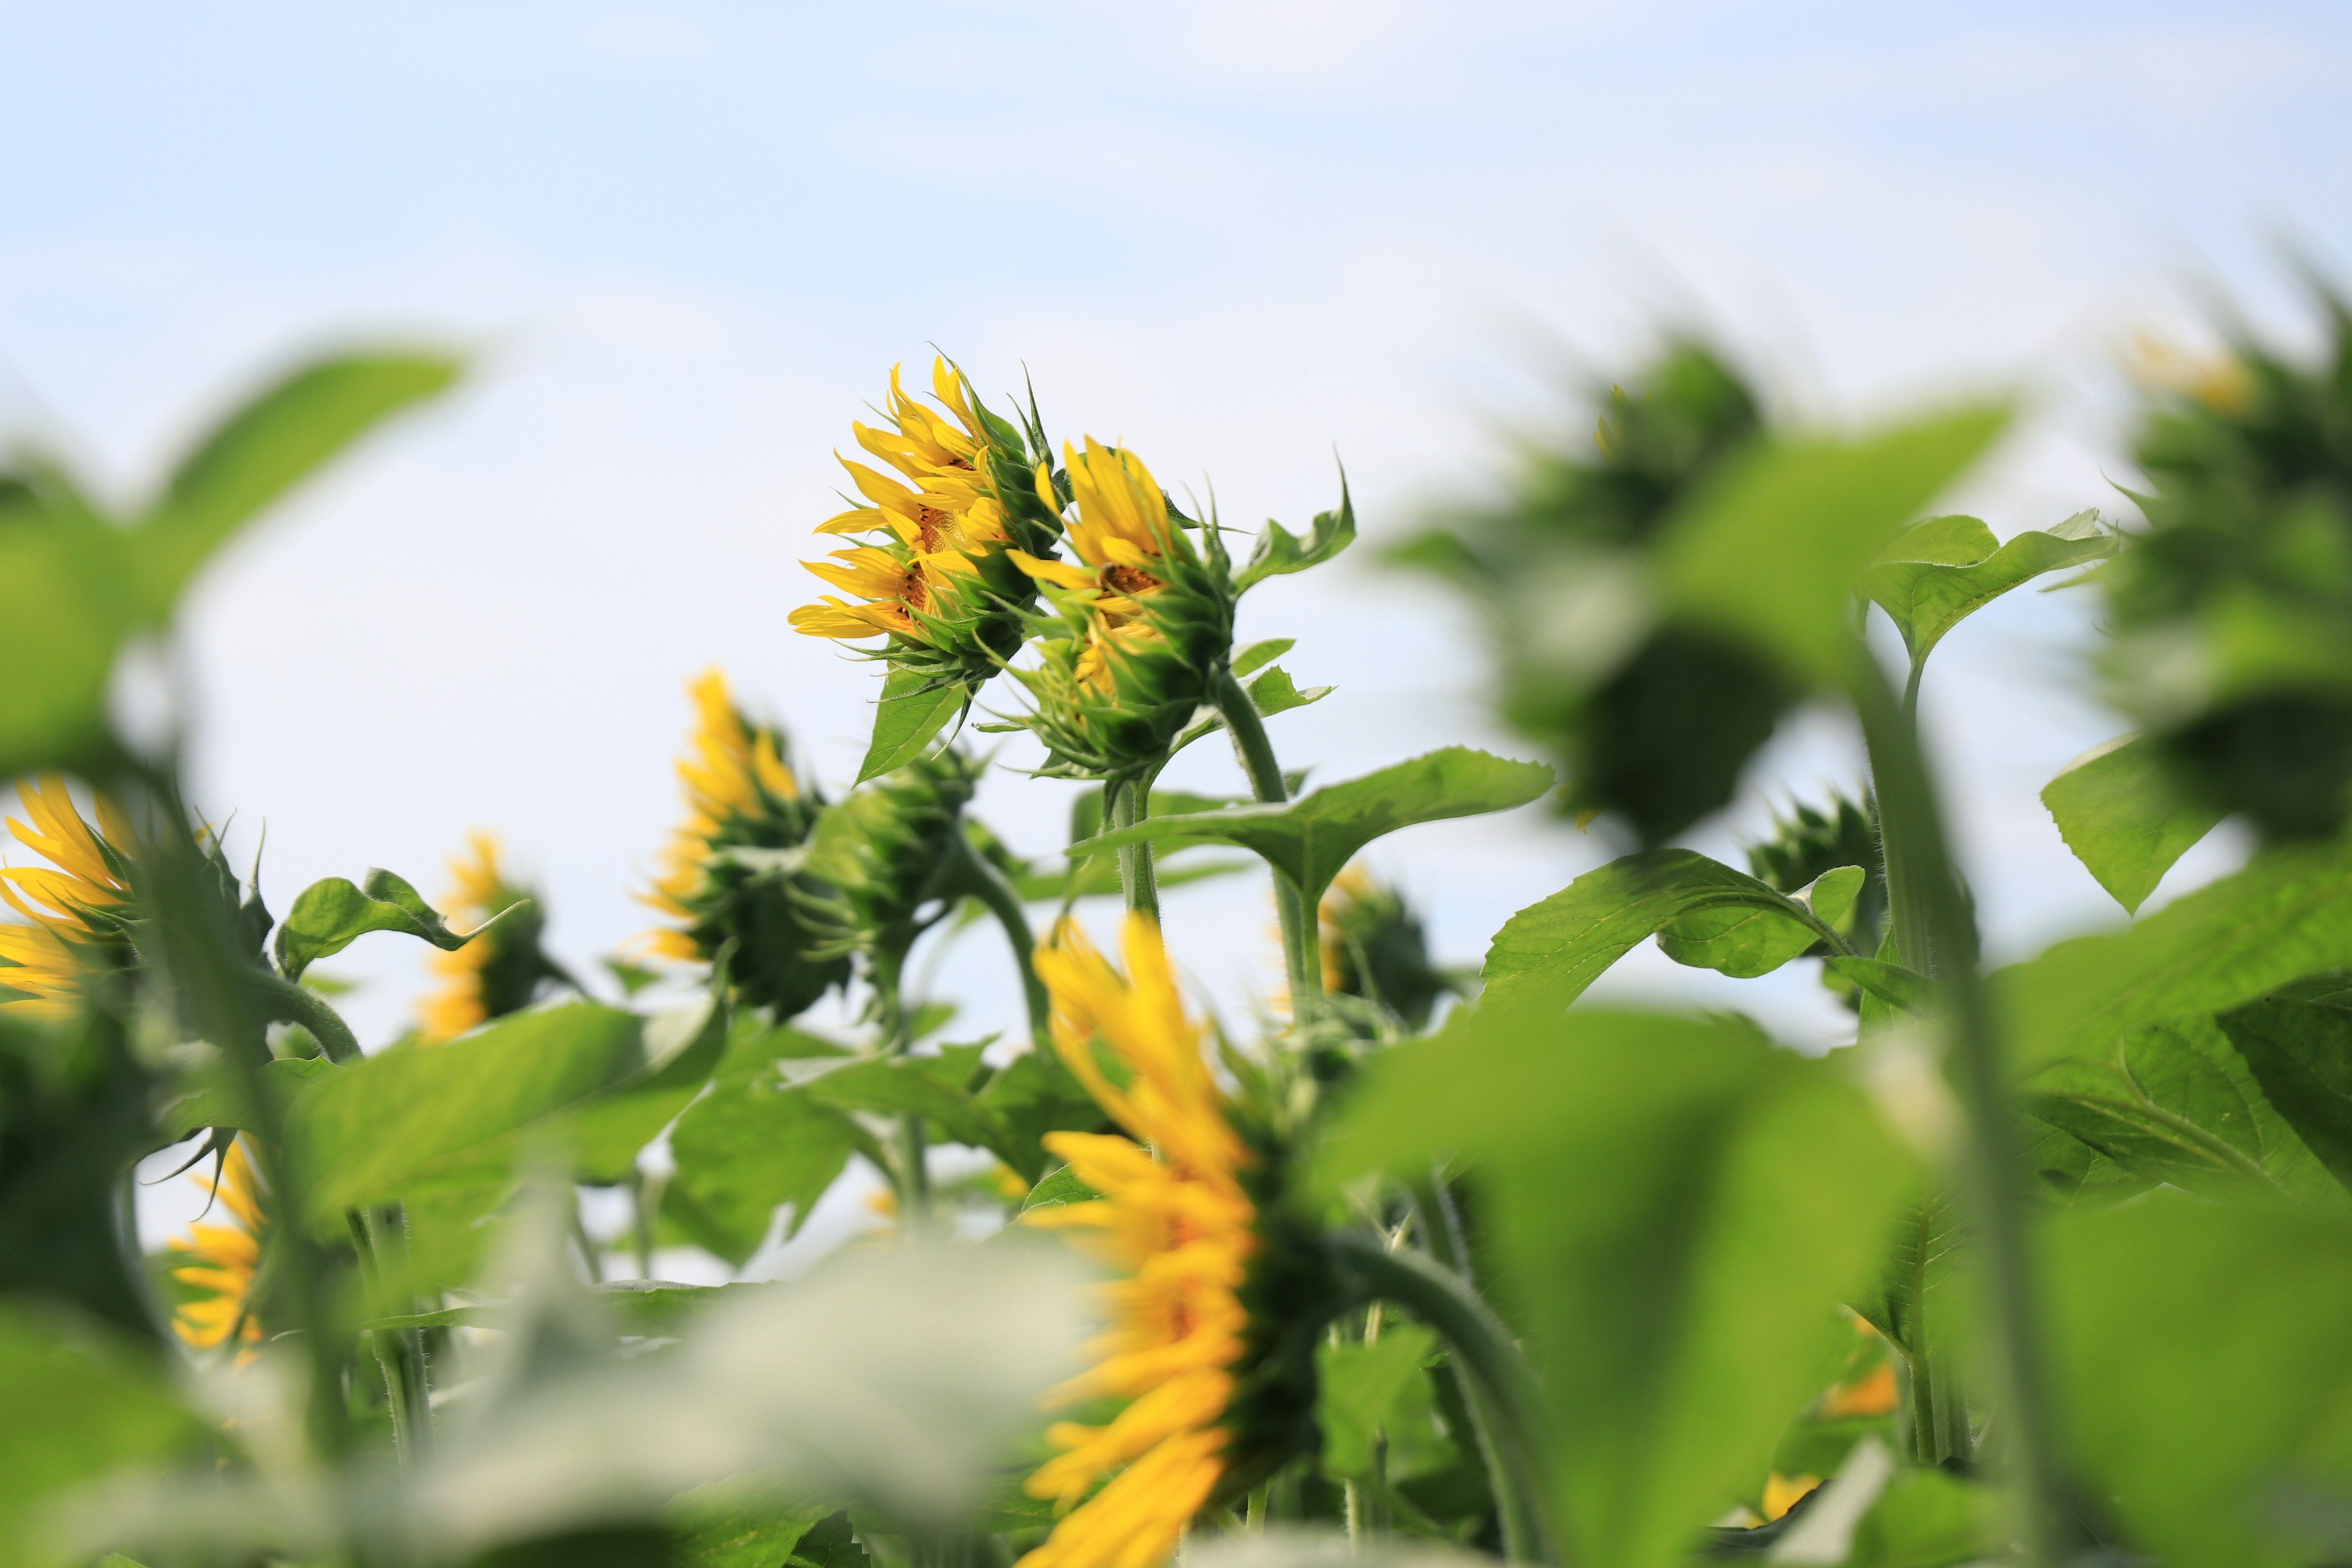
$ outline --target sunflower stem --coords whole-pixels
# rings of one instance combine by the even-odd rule
[[[2062,1558],[2059,1480],[2026,1230],[2024,1197],[2016,1179],[2025,1167],[2016,1147],[2016,1118],[1999,1031],[1983,979],[1976,925],[1954,861],[1916,722],[1916,679],[1909,702],[1897,697],[1875,659],[1864,651],[1856,656],[1853,696],[1864,731],[1879,810],[1895,945],[1903,961],[1940,981],[1951,1003],[1952,1082],[1967,1114],[1963,1163],[1990,1314],[1993,1382],[2001,1400],[2010,1466],[2019,1488],[2028,1563],[2042,1568]],[[1937,1387],[1933,1354],[1915,1363],[1915,1400],[1924,1373],[1938,1405],[1948,1403],[1948,1390]]]
[[[986,906],[1000,923],[1012,948],[1022,983],[1027,1016],[1034,1045],[1040,1050],[1050,1049],[1051,997],[1035,972],[1033,958],[1035,943],[1019,897],[1000,869],[976,850],[967,838],[959,833],[955,841],[968,890]]]
[[[295,982],[263,971],[247,969],[247,973],[256,1001],[262,1010],[264,1023],[280,1022],[299,1025],[311,1034],[331,1061],[340,1065],[354,1061],[362,1054],[354,1035],[332,1006],[323,997]]]
[[[897,1137],[897,1188],[901,1215],[910,1227],[919,1226],[928,1218],[930,1194],[927,1158],[928,1138],[922,1117],[910,1113],[899,1117]],[[905,1056],[912,1045],[911,1020],[903,997],[903,954],[886,951],[874,955],[870,976],[882,1025],[881,1054],[886,1057]]]
[[[1501,1463],[1495,1475],[1498,1510],[1503,1516],[1507,1555],[1515,1562],[1565,1561],[1547,1544],[1560,1538],[1547,1523],[1550,1444],[1541,1393],[1509,1332],[1459,1276],[1416,1252],[1391,1252],[1381,1237],[1344,1231],[1330,1235],[1326,1243],[1343,1279],[1350,1279],[1360,1301],[1389,1300],[1411,1311],[1444,1337],[1469,1382],[1489,1405]]]
[[[1152,847],[1148,842],[1123,846],[1117,851],[1126,907],[1130,912],[1148,914],[1157,924],[1160,914]],[[1112,828],[1132,826],[1149,817],[1150,779],[1138,778],[1107,784],[1108,818]]]
[[[1223,664],[1212,687],[1212,694],[1255,797],[1260,803],[1281,804],[1288,799],[1286,782],[1255,705],[1228,664]],[[1322,994],[1320,957],[1314,945],[1316,934],[1301,892],[1285,873],[1276,868],[1272,875],[1295,1021],[1310,1016]]]

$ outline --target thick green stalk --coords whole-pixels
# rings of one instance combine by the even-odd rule
[[[1261,803],[1280,804],[1288,800],[1286,783],[1254,701],[1227,665],[1221,668],[1211,691],[1255,797]],[[1292,993],[1294,1018],[1309,1017],[1322,994],[1322,970],[1312,911],[1305,910],[1303,895],[1282,871],[1274,871],[1276,907],[1286,960],[1286,979]]]
[[[1147,842],[1122,847],[1117,851],[1126,907],[1131,912],[1147,914],[1157,923],[1160,915],[1152,847]],[[1108,822],[1114,828],[1132,826],[1149,816],[1150,780],[1132,779],[1106,785]]]
[[[331,1061],[343,1065],[357,1059],[362,1054],[352,1032],[325,998],[298,984],[263,971],[249,970],[249,984],[267,1022],[282,1022],[299,1025],[310,1033]]]
[[[922,1117],[910,1113],[900,1116],[897,1136],[898,1194],[901,1215],[910,1227],[919,1227],[928,1218],[930,1196],[927,1157],[928,1136]],[[910,1048],[909,1020],[902,993],[903,955],[876,954],[870,978],[879,1007],[883,1034],[880,1049],[885,1056],[902,1056]]]
[[[1503,1514],[1507,1554],[1514,1562],[1565,1561],[1547,1547],[1559,1539],[1558,1531],[1546,1528],[1551,1474],[1549,1426],[1541,1394],[1509,1332],[1458,1276],[1414,1251],[1390,1252],[1380,1237],[1339,1231],[1326,1241],[1335,1262],[1361,1300],[1387,1300],[1409,1310],[1443,1336],[1473,1384],[1490,1404],[1500,1465],[1495,1478],[1498,1506]]]
[[[996,866],[974,849],[969,841],[959,835],[956,840],[963,865],[963,875],[968,889],[986,906],[1001,925],[1013,950],[1023,989],[1033,1042],[1039,1050],[1050,1049],[1051,996],[1035,973],[1033,958],[1035,942],[1017,893]]]
[[[1858,657],[1854,696],[1865,735],[1880,816],[1895,944],[1905,963],[1940,980],[1952,1011],[1952,1081],[1967,1114],[1963,1163],[1991,1316],[1994,1384],[2000,1396],[2010,1463],[2021,1489],[2028,1563],[2047,1566],[2060,1560],[2059,1484],[2032,1271],[2016,1136],[2017,1112],[2007,1078],[1998,1025],[1982,975],[1977,931],[1953,858],[1912,712],[1896,697],[1874,659]]]

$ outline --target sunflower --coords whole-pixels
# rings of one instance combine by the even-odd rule
[[[539,946],[545,921],[535,894],[514,881],[502,866],[498,837],[478,829],[468,835],[467,853],[450,858],[451,889],[439,907],[444,919],[457,928],[476,931],[518,904],[528,905],[509,914],[495,927],[452,951],[435,951],[426,962],[442,984],[417,1005],[421,1037],[433,1044],[455,1038],[485,1023],[529,1006],[543,979],[562,977]]]
[[[200,1173],[194,1178],[228,1212],[232,1224],[192,1222],[186,1237],[172,1237],[166,1245],[186,1259],[173,1268],[173,1277],[195,1293],[176,1307],[173,1326],[177,1336],[194,1350],[214,1350],[236,1336],[240,1342],[239,1364],[251,1358],[250,1345],[260,1342],[264,1332],[255,1314],[254,1292],[268,1222],[260,1202],[261,1187],[241,1138],[232,1142],[216,1179]]]
[[[781,1018],[798,1013],[847,973],[846,959],[812,954],[816,942],[793,895],[802,849],[826,807],[814,789],[804,790],[786,760],[784,738],[774,727],[752,723],[735,705],[723,675],[714,668],[689,684],[698,719],[688,754],[676,764],[688,812],[667,846],[653,889],[639,900],[677,922],[648,932],[645,942],[655,954],[688,963],[709,963],[730,940],[738,945],[731,973],[747,1002],[776,1007]]]
[[[125,945],[121,921],[130,900],[126,849],[133,841],[128,823],[112,802],[100,795],[95,803],[100,828],[94,828],[79,815],[62,778],[53,774],[19,785],[19,798],[29,821],[8,817],[5,825],[14,839],[51,863],[47,867],[0,867],[0,899],[29,923],[0,925],[0,993],[16,993],[14,999],[0,1000],[0,1009],[45,1019],[69,1018],[77,1009],[81,976],[102,956]]]
[[[862,503],[818,525],[817,532],[866,537],[820,561],[804,563],[810,572],[851,597],[828,595],[791,613],[789,624],[804,634],[849,642],[885,635],[883,656],[900,667],[976,689],[1019,647],[1021,614],[1035,593],[1005,553],[1016,545],[1032,553],[1049,550],[1060,507],[1048,478],[1045,500],[1030,495],[1023,435],[981,405],[955,367],[938,357],[931,376],[937,409],[906,394],[894,366],[884,427],[852,422],[856,443],[885,468],[840,458]]]
[[[1294,1333],[1268,1319],[1267,1303],[1308,1300],[1295,1269],[1301,1249],[1274,1212],[1272,1184],[1281,1162],[1209,1071],[1200,1026],[1187,1017],[1155,923],[1130,914],[1124,931],[1125,977],[1066,921],[1034,959],[1053,997],[1055,1047],[1126,1136],[1062,1131],[1043,1141],[1099,1199],[1030,1210],[1029,1223],[1086,1233],[1087,1249],[1123,1276],[1106,1287],[1113,1321],[1096,1344],[1097,1364],[1047,1395],[1050,1404],[1126,1401],[1107,1425],[1056,1422],[1046,1437],[1060,1452],[1032,1474],[1025,1489],[1064,1510],[1049,1539],[1024,1558],[1019,1568],[1150,1568],[1164,1558],[1202,1506],[1313,1442],[1313,1342],[1325,1317],[1310,1310],[1290,1316]],[[1117,1083],[1097,1055],[1097,1046],[1116,1062]]]

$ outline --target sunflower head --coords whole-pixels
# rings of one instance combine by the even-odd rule
[[[1065,531],[1076,564],[1016,553],[1014,563],[1042,585],[1048,605],[1030,619],[1039,662],[1014,671],[1028,689],[1034,708],[1015,722],[1035,733],[1047,751],[1047,775],[1108,780],[1138,777],[1158,767],[1210,695],[1218,669],[1230,656],[1238,587],[1218,529],[1198,524],[1173,507],[1139,458],[1087,438],[1084,450],[1065,448],[1074,514]],[[1042,469],[1035,486],[1041,498],[1052,492]]]
[[[47,1020],[68,1018],[79,1011],[87,976],[123,970],[136,961],[131,940],[134,923],[131,853],[134,842],[128,819],[102,795],[96,799],[96,826],[81,817],[63,777],[49,775],[17,786],[24,816],[5,818],[5,827],[16,845],[40,858],[46,865],[0,866],[0,899],[21,921],[0,923],[0,1009]]]
[[[170,1237],[166,1245],[178,1258],[171,1272],[182,1289],[172,1324],[177,1336],[193,1350],[212,1351],[235,1342],[240,1363],[250,1359],[264,1334],[255,1289],[268,1225],[261,1185],[241,1137],[231,1142],[216,1177],[194,1176],[211,1196],[210,1216],[192,1222],[185,1236]]]
[[[828,595],[790,615],[791,626],[804,634],[847,641],[886,638],[875,654],[894,667],[973,690],[1021,646],[1024,613],[1034,601],[1034,588],[1007,553],[1048,554],[1059,525],[1059,503],[1038,499],[1032,469],[1049,454],[1033,410],[1022,428],[988,411],[958,369],[941,357],[933,363],[931,405],[906,393],[895,366],[881,426],[853,423],[853,435],[866,461],[841,458],[860,503],[818,526],[818,531],[856,541],[807,568],[844,595]]]
[[[1358,997],[1384,1010],[1412,1031],[1425,1027],[1439,998],[1457,991],[1456,981],[1433,965],[1422,920],[1398,889],[1375,879],[1360,862],[1344,868],[1327,892],[1318,910],[1324,987],[1328,995]]]
[[[734,705],[723,676],[714,668],[689,686],[698,718],[688,755],[677,764],[687,805],[686,819],[671,837],[653,890],[640,898],[670,921],[646,939],[653,952],[686,963],[709,963],[730,942],[736,946],[730,974],[745,1004],[771,1008],[780,1021],[797,1014],[848,975],[847,962],[837,953],[822,952],[823,940],[802,908],[807,841],[827,807],[813,786],[803,786],[790,766],[782,731],[751,721]]]
[[[973,795],[980,767],[952,746],[870,782],[827,812],[810,840],[801,908],[818,934],[817,952],[838,955],[856,953],[893,965],[911,947],[927,909],[940,908],[956,876],[960,855],[954,837],[967,832],[961,813]]]
[[[528,1008],[549,981],[562,979],[562,972],[543,951],[544,903],[534,890],[517,881],[503,867],[497,836],[478,829],[468,836],[466,852],[450,859],[451,889],[439,908],[453,930],[474,931],[505,912],[499,923],[454,951],[435,951],[426,962],[439,984],[418,1005],[420,1036],[428,1042],[447,1041],[491,1020]]]
[[[1051,1535],[1020,1568],[1151,1568],[1169,1554],[1190,1519],[1203,1506],[1245,1490],[1289,1458],[1315,1449],[1315,1347],[1338,1304],[1336,1286],[1283,1193],[1284,1151],[1210,1071],[1201,1026],[1187,1016],[1156,927],[1146,916],[1129,916],[1123,975],[1066,921],[1034,958],[1052,995],[1054,1047],[1124,1134],[1050,1133],[1044,1142],[1099,1198],[1030,1210],[1029,1222],[1069,1232],[1113,1274],[1104,1288],[1110,1324],[1094,1346],[1095,1363],[1048,1397],[1105,1417],[1098,1422],[1058,1421],[1046,1435],[1059,1453],[1032,1474],[1026,1489],[1063,1510]]]
[[[2102,572],[2115,638],[2106,664],[2111,696],[2158,737],[2190,787],[2219,810],[2245,813],[2268,837],[2294,837],[2332,833],[2352,815],[2352,308],[2323,289],[2319,300],[2330,340],[2316,362],[2303,362],[2247,338],[2222,361],[2202,365],[2169,364],[2150,376],[2135,453],[2150,488],[2139,500],[2148,523]]]

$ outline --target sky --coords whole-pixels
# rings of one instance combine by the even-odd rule
[[[1284,760],[1331,781],[1448,742],[1532,753],[1486,717],[1470,623],[1442,594],[1378,565],[1379,544],[1494,480],[1515,438],[1589,429],[1581,398],[1671,328],[1704,331],[1746,364],[1797,425],[1848,428],[1988,389],[2024,399],[2021,432],[1950,500],[2009,534],[2095,505],[2128,517],[2118,357],[2142,331],[2195,343],[2218,299],[2291,341],[2310,330],[2284,256],[2352,260],[2352,12],[2314,4],[1795,4],[1001,3],[128,6],[0,5],[0,136],[13,164],[0,216],[0,430],[69,453],[103,491],[135,499],[236,390],[320,346],[389,339],[455,346],[472,366],[461,391],[371,444],[225,552],[186,606],[197,797],[268,835],[264,887],[279,910],[312,879],[385,865],[436,893],[467,829],[493,828],[544,889],[561,955],[583,968],[649,922],[633,899],[674,818],[687,679],[716,663],[836,787],[855,773],[876,683],[869,670],[784,624],[817,585],[798,567],[842,480],[832,458],[898,363],[950,352],[991,396],[1032,382],[1052,430],[1130,443],[1171,488],[1214,494],[1227,521],[1305,520],[1334,500],[1343,461],[1366,541],[1339,563],[1252,594],[1242,637],[1297,636],[1296,678],[1337,692],[1273,726]],[[2035,792],[2121,721],[2061,691],[2087,643],[2088,603],[2022,593],[1979,616],[1939,651],[1925,709],[1995,955],[2121,918],[2059,842]],[[1472,963],[1500,921],[1622,847],[1529,811],[1398,835],[1371,856],[1423,905],[1443,957]],[[1253,878],[1174,894],[1170,941],[1202,998],[1239,1023],[1277,980],[1267,893]],[[1732,858],[1780,805],[1859,775],[1850,725],[1811,712],[1759,759],[1744,805],[1691,840]],[[1796,1041],[1823,1042],[1838,1016],[1801,973],[1741,984],[1679,969],[1643,948],[1603,990],[1747,1007]],[[364,1038],[396,1035],[423,981],[418,950],[379,935],[334,960]],[[1007,742],[979,809],[1023,850],[1059,847],[1069,790],[1013,773],[1035,754]],[[938,962],[933,983],[969,1000],[957,1038],[1015,1026],[1017,995],[982,931]],[[1238,791],[1231,758],[1200,746],[1168,782]],[[2243,853],[2227,829],[2181,864],[2158,900]]]

